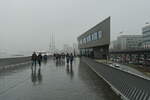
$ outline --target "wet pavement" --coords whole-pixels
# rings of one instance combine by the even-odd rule
[[[72,67],[70,66],[65,65],[64,61],[58,62],[57,62],[53,60],[48,60],[48,62],[42,63],[41,67],[37,66],[32,68],[30,64],[29,64],[25,66],[21,66],[18,68],[16,68],[6,71],[0,73],[0,100],[121,100],[100,77],[96,75],[96,73],[92,71],[89,67],[82,62],[80,62],[80,59],[76,58],[74,62]]]

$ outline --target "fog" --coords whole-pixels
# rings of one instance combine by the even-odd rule
[[[77,37],[92,27],[106,18],[111,16],[111,40],[114,40],[118,36],[121,31],[123,31],[123,34],[141,34],[141,28],[144,26],[145,22],[150,22],[150,12],[149,14],[150,5],[149,7],[150,1],[148,0],[1,0],[0,3],[0,51],[19,52],[31,52],[37,50],[48,50],[50,42],[50,34],[54,33],[55,37],[56,47],[60,49],[63,47],[63,44],[67,44],[71,45],[77,42]]]

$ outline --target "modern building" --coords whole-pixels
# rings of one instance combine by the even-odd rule
[[[143,44],[144,48],[150,48],[150,25],[147,25],[142,28],[143,38]]]
[[[123,50],[137,49],[138,49],[142,48],[143,36],[141,35],[122,35],[117,38],[118,49]]]
[[[118,45],[118,41],[116,40],[110,42],[109,50],[116,50],[120,49]]]
[[[80,51],[80,55],[88,56],[96,58],[105,59],[107,58],[109,52],[110,36],[110,17],[107,18],[92,28],[90,29],[89,30],[78,37],[78,46]]]

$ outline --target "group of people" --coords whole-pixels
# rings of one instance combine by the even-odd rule
[[[67,53],[68,54],[61,53],[63,54],[54,54],[54,56],[56,60],[57,61],[61,61],[62,58],[65,62],[65,57],[66,59],[67,67],[70,63],[71,67],[74,59],[74,57],[72,53],[71,54]],[[32,66],[35,65],[36,67],[37,61],[40,67],[41,65],[42,60],[47,61],[47,55],[42,56],[42,53],[38,53],[38,54],[37,56],[36,52],[33,52],[32,56],[31,60],[32,58]]]
[[[70,62],[71,67],[72,65],[72,63],[74,59],[74,57],[72,53],[70,54],[67,53],[66,56],[66,61],[68,66]]]
[[[36,66],[37,61],[40,67],[41,65],[41,63],[44,58],[45,62],[47,59],[47,55],[42,56],[42,53],[40,53],[37,55],[35,51],[32,55],[32,59],[31,57],[32,62],[32,66],[35,65]]]
[[[55,53],[54,56],[57,61],[59,61],[63,59],[64,61],[65,57],[65,54],[64,53],[58,54],[60,53]]]
[[[66,60],[64,59],[66,58],[67,67],[69,64],[69,62],[72,67],[72,63],[74,59],[74,57],[72,53],[71,54],[67,53],[68,54],[61,53],[63,54],[54,54],[54,58],[55,58],[57,62],[62,60]]]

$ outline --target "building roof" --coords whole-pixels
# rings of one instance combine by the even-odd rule
[[[143,31],[148,28],[150,29],[150,24],[146,24],[142,29]]]
[[[103,23],[107,20],[110,19],[110,16],[108,17],[101,22],[97,24],[90,29],[79,36],[78,37],[77,39],[80,40],[78,39],[84,36],[90,32],[90,31],[98,26]]]
[[[142,35],[122,35],[117,38],[122,38],[135,37],[140,37],[140,38],[144,36]]]

